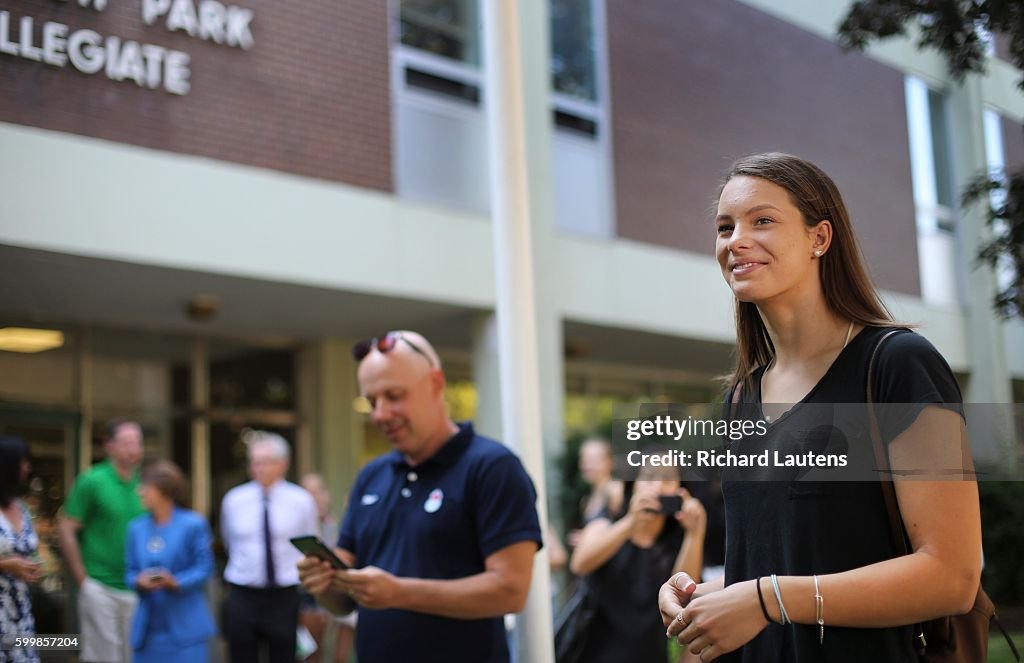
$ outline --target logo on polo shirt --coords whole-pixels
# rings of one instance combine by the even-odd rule
[[[365,506],[373,505],[379,501],[379,495],[373,494],[364,494],[361,499],[361,504]]]
[[[444,495],[440,489],[433,489],[424,504],[424,511],[428,513],[434,513],[439,510],[442,505]]]

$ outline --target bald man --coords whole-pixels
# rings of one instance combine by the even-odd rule
[[[299,565],[301,583],[322,604],[341,615],[359,606],[356,652],[359,663],[383,663],[411,659],[424,662],[505,663],[509,658],[502,616],[523,610],[530,584],[533,560],[542,540],[536,508],[536,492],[519,459],[503,445],[474,433],[471,423],[457,424],[449,418],[444,400],[445,378],[438,355],[424,337],[413,332],[400,330],[355,345],[361,394],[371,403],[373,422],[390,440],[394,451],[372,461],[356,478],[335,552],[354,570],[335,571],[327,564],[307,556]]]

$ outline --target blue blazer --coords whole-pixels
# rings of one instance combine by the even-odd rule
[[[125,581],[129,588],[136,588],[138,575],[142,570],[154,567],[164,567],[173,574],[179,585],[179,591],[159,590],[139,593],[140,599],[134,617],[131,633],[131,642],[134,649],[144,648],[153,616],[162,616],[173,640],[184,647],[210,640],[216,633],[216,628],[204,594],[204,584],[214,571],[211,533],[205,517],[193,511],[175,507],[170,521],[166,526],[158,528],[151,515],[147,514],[137,517],[129,524],[126,542],[126,570]]]

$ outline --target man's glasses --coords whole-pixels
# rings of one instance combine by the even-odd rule
[[[427,360],[431,367],[435,366],[434,362],[430,356],[421,348],[407,338],[401,332],[391,331],[381,336],[360,341],[353,346],[352,353],[353,357],[359,362],[363,359],[374,349],[383,354],[393,351],[399,341],[404,341],[408,346]]]

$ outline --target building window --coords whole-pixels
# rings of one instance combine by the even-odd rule
[[[484,106],[486,91],[481,0],[399,0],[393,23],[391,58],[396,193],[404,198],[429,202],[486,214],[490,207],[487,153],[487,130]],[[546,45],[534,41],[528,48],[550,48],[551,58],[549,109],[552,127],[552,171],[556,225],[561,231],[598,237],[614,237],[614,202],[610,159],[611,143],[608,122],[604,45],[604,0],[550,0],[550,42]]]
[[[975,29],[978,37],[982,44],[985,55],[991,58],[996,57],[997,52],[996,45],[996,36],[980,21],[975,22]]]
[[[1002,128],[1001,116],[994,110],[986,109],[983,114],[983,122],[986,158],[986,165],[991,176],[997,177],[1002,175],[1005,170],[1005,151]],[[994,207],[999,207],[1005,203],[1006,193],[1004,189],[998,189],[991,192],[990,197],[990,204]]]
[[[400,43],[424,52],[472,65],[480,65],[479,11],[476,0],[400,0]]]
[[[480,9],[477,0],[400,0],[397,42],[401,45],[397,59],[405,66],[400,79],[409,88],[476,104],[480,104],[482,34],[480,28]],[[595,0],[551,0],[551,58],[553,101],[552,113],[555,126],[581,134],[597,135],[601,117],[598,93],[595,28]]]
[[[597,137],[603,123],[600,87],[598,77],[598,30],[600,22],[600,0],[550,0],[552,114],[554,125],[561,130],[578,135]]]
[[[956,193],[953,174],[949,119],[948,98],[946,94],[930,88],[920,79],[908,77],[906,81],[907,106],[915,205],[926,212],[926,225],[948,232],[955,232]]]
[[[593,22],[592,0],[551,0],[551,28],[552,50],[551,62],[552,74],[552,87],[557,93],[584,100],[597,101],[596,73]]]
[[[956,258],[957,206],[957,194],[954,174],[948,96],[927,86],[923,81],[914,77],[907,77],[905,83],[906,102],[913,188],[918,236],[919,261],[922,295],[925,300],[937,304],[956,304],[960,301],[959,270]]]
[[[941,230],[954,231],[953,218],[956,207],[956,197],[952,169],[952,155],[950,141],[948,98],[944,94],[928,89],[928,105],[932,152],[932,165],[936,190],[936,204],[944,212],[939,215],[938,224]]]
[[[1006,178],[1006,157],[1001,116],[995,110],[985,109],[983,116],[983,121],[986,157],[986,163],[990,177]],[[1016,271],[1012,261],[1005,257],[1003,262],[996,266],[997,287],[1001,290],[1009,288],[1014,279]],[[990,191],[989,200],[991,207],[997,209],[1003,206],[1006,202],[1007,193],[1004,187]],[[992,230],[996,233],[1006,232],[1006,222],[1002,220],[997,220]]]

